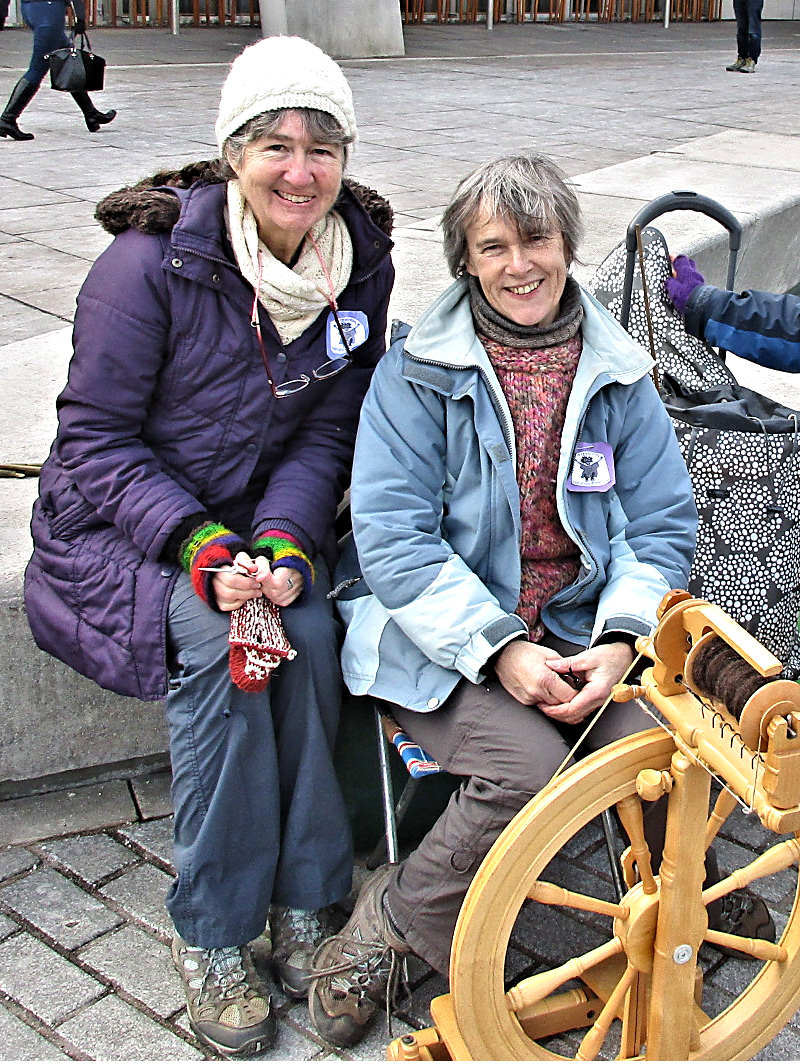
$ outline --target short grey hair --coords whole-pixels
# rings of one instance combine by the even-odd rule
[[[275,133],[288,113],[296,113],[301,119],[305,131],[312,140],[322,144],[327,144],[342,147],[345,166],[349,156],[349,148],[355,138],[346,133],[333,115],[317,109],[303,108],[283,108],[265,112],[252,118],[226,140],[223,146],[222,159],[222,175],[227,181],[236,177],[235,168],[240,166],[246,149],[251,143]]]
[[[464,273],[467,250],[466,231],[483,209],[511,223],[525,237],[542,236],[556,229],[563,236],[567,266],[577,260],[577,251],[583,235],[583,225],[580,206],[573,187],[564,173],[553,160],[542,154],[533,153],[528,155],[506,155],[482,165],[461,181],[443,215],[444,253],[451,274],[456,278]]]

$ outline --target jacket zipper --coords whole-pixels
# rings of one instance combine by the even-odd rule
[[[474,362],[471,366],[456,367],[449,363],[419,357],[412,353],[403,350],[415,361],[440,368],[447,369],[477,369],[485,383],[490,394],[494,400],[495,408],[498,412],[498,418],[500,422],[502,431],[510,453],[513,453],[513,439],[508,422],[497,399],[497,395],[487,375],[480,365]]]

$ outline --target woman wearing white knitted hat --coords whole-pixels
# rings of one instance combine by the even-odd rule
[[[188,187],[126,188],[101,204],[97,216],[118,236],[92,268],[79,297],[69,381],[59,403],[59,434],[44,469],[33,521],[35,549],[26,578],[30,624],[40,646],[105,687],[146,700],[165,699],[172,761],[176,876],[167,901],[176,931],[172,956],[185,984],[190,1022],[196,1033],[224,1055],[253,1053],[271,1044],[276,1022],[247,945],[271,924],[274,968],[290,996],[305,995],[311,954],[326,932],[322,910],[347,895],[353,871],[349,823],[331,762],[341,691],[336,626],[327,597],[336,547],[333,521],[348,480],[359,409],[375,366],[384,352],[387,306],[392,283],[390,207],[376,195],[342,177],[357,132],[350,89],[339,67],[315,46],[299,38],[275,37],[253,44],[236,59],[223,86],[216,129],[222,162]],[[157,175],[156,186],[180,186],[185,175]]]

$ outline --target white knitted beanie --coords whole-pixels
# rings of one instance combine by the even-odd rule
[[[298,107],[317,109],[331,114],[348,134],[355,139],[357,130],[351,90],[339,66],[317,46],[298,36],[273,36],[259,41],[243,50],[234,61],[222,89],[215,131],[221,154],[226,140],[252,118],[271,110]]]

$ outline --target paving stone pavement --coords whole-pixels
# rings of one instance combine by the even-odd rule
[[[361,137],[354,173],[391,197],[399,226],[435,236],[435,219],[460,176],[491,153],[531,146],[550,152],[573,175],[727,129],[800,134],[800,24],[772,22],[765,27],[765,53],[756,78],[729,76],[723,66],[732,56],[733,26],[726,24],[644,25],[498,26],[492,35],[480,27],[427,26],[408,29],[406,60],[351,61],[344,65],[355,92]],[[215,1059],[191,1033],[169,954],[169,927],[163,899],[170,875],[171,831],[166,779],[119,781],[3,803],[3,838],[20,842],[0,848],[0,1060]],[[228,32],[186,31],[176,40],[168,32],[96,31],[92,42],[110,62],[105,105],[119,108],[118,121],[93,138],[86,133],[70,101],[44,89],[24,117],[37,139],[27,146],[4,142],[0,178],[0,314],[3,346],[61,329],[71,323],[76,290],[107,238],[91,220],[95,201],[106,192],[164,166],[212,155],[214,114],[225,65],[256,33],[236,28]],[[519,977],[566,958],[605,939],[608,922],[563,910],[555,914],[530,906],[523,913],[512,938],[507,974]],[[306,1007],[276,993],[280,1038],[264,1060],[381,1059],[388,1038],[382,1016],[353,1052],[335,1052],[314,1034]],[[590,827],[574,839],[551,876],[611,898],[608,868],[599,831]],[[429,1024],[428,1002],[446,989],[444,979],[416,960],[410,964],[410,999],[395,1010],[394,1034]],[[702,949],[708,1007],[722,1008],[733,999],[752,965]],[[761,826],[738,812],[728,820],[720,844],[721,857],[741,864],[769,843]],[[26,64],[30,38],[18,29],[0,36],[0,70],[9,86]],[[780,927],[790,912],[793,877],[786,872],[765,882],[764,894]],[[800,1059],[800,1016],[795,1016],[758,1059]],[[414,316],[400,285],[394,310],[398,316]],[[552,1042],[551,1051],[574,1055],[577,1046],[568,1039]],[[411,253],[397,273],[414,269]],[[431,290],[445,282],[443,275],[431,278]]]
[[[168,815],[95,831],[53,838],[0,850],[0,1060],[168,1060],[217,1059],[189,1030],[180,986],[172,967],[164,899],[170,868],[164,856],[171,850],[172,822]],[[600,946],[609,936],[608,918],[529,904],[523,909],[513,931],[505,975],[515,981]],[[382,1060],[388,1039],[385,1015],[381,1012],[361,1045],[346,1053],[325,1045],[314,1032],[305,1004],[287,999],[276,986],[274,996],[280,1031],[275,1046],[259,1060]],[[607,900],[614,900],[608,861],[600,829],[593,823],[577,834],[547,868],[546,878]],[[704,976],[704,1006],[714,1015],[729,1005],[758,969],[758,962],[724,957],[706,945],[700,953]],[[445,979],[413,957],[409,965],[409,996],[396,1006],[391,1030],[395,1036],[430,1025],[429,1001],[447,990]],[[739,809],[728,820],[717,845],[721,863],[745,864],[770,843],[766,833]],[[797,876],[787,872],[763,881],[762,892],[781,932],[792,905]],[[755,1060],[794,1060],[800,1055],[800,1012]],[[572,1057],[578,1048],[576,1038],[551,1039],[548,1049]],[[365,872],[360,861],[355,870],[353,899]],[[344,921],[344,909],[333,917]]]

